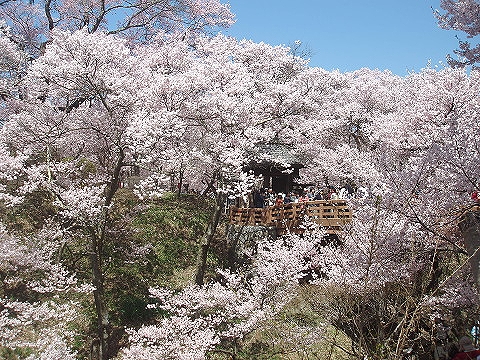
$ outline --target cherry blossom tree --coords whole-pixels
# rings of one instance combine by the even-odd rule
[[[53,39],[42,56],[33,63],[22,83],[25,94],[21,99],[12,99],[9,109],[15,109],[1,130],[2,150],[6,155],[2,159],[2,198],[7,206],[16,206],[30,193],[40,190],[48,194],[57,210],[55,221],[90,254],[89,258],[97,318],[98,358],[109,358],[108,339],[110,329],[108,308],[105,302],[104,268],[106,263],[105,248],[113,239],[110,227],[110,210],[121,181],[120,177],[123,167],[139,166],[146,175],[139,188],[140,194],[148,190],[143,184],[155,184],[156,192],[165,190],[164,185],[156,180],[181,170],[192,182],[192,187],[199,188],[203,180],[216,180],[215,186],[222,195],[224,186],[239,173],[246,160],[245,149],[251,148],[259,139],[252,140],[254,134],[262,134],[261,139],[273,138],[276,133],[266,130],[266,121],[257,122],[259,117],[274,122],[278,106],[289,109],[283,98],[290,91],[286,84],[304,66],[298,59],[288,54],[288,50],[250,42],[240,42],[220,36],[212,39],[199,37],[194,43],[188,43],[166,34],[147,48],[139,48],[134,52],[126,46],[126,42],[105,33],[90,34],[85,29],[72,33],[53,30]],[[256,86],[263,87],[262,101],[270,98],[271,105],[256,107]],[[252,48],[259,54],[268,54],[270,60],[256,64],[257,58],[252,56]],[[281,70],[267,65],[275,59],[282,65]],[[276,81],[275,90],[266,90],[272,80]],[[264,68],[269,68],[269,74],[261,74]]]
[[[470,40],[480,34],[480,25],[478,17],[479,8],[480,4],[474,0],[442,0],[439,5],[443,11],[436,10],[435,14],[438,20],[439,27],[449,30],[454,30],[464,32]],[[472,45],[470,41],[459,41],[459,49],[453,51],[458,58],[453,58],[448,54],[447,61],[451,66],[456,67],[475,66],[479,61],[479,57],[480,45]]]
[[[429,347],[433,339],[425,338],[426,349],[419,349],[420,341],[413,345],[410,337],[421,331],[416,325],[421,317],[432,315],[431,302],[423,299],[440,298],[453,288],[464,289],[456,304],[450,303],[441,317],[445,319],[456,308],[473,309],[477,306],[471,279],[467,285],[452,269],[466,263],[451,261],[456,257],[465,255],[465,241],[457,227],[462,215],[472,204],[470,194],[478,185],[478,126],[475,126],[478,102],[478,74],[450,69],[439,71],[427,69],[402,79],[391,74],[363,69],[354,73],[341,75],[345,80],[339,93],[332,92],[335,100],[329,103],[329,112],[324,111],[325,121],[316,132],[325,131],[334,142],[319,137],[302,145],[311,154],[313,162],[304,172],[305,178],[318,181],[326,177],[337,183],[345,179],[369,188],[370,197],[353,203],[357,219],[339,236],[343,247],[327,250],[324,263],[319,266],[340,293],[331,296],[354,299],[364,299],[352,302],[349,309],[337,307],[339,317],[333,321],[354,340],[357,350],[372,358],[390,356],[394,358],[407,357],[411,351],[431,353]],[[381,308],[390,308],[398,305],[397,312],[407,316],[402,322],[389,324],[389,319],[382,319],[378,328],[362,328],[374,325]],[[386,305],[388,299],[400,299],[396,286],[413,298],[418,305],[408,309],[403,307],[408,303]],[[376,303],[381,304],[371,319],[362,304],[373,307]],[[362,288],[361,292],[347,295],[356,286]],[[347,313],[351,315],[347,320],[342,316]]]
[[[218,199],[210,230],[201,242],[196,285],[177,293],[152,288],[158,307],[171,316],[160,319],[160,325],[129,330],[131,344],[120,355],[126,358],[204,358],[209,351],[235,352],[232,346],[296,295],[299,274],[305,269],[305,252],[324,236],[304,237],[288,236],[277,243],[261,244],[250,273],[229,274],[223,271],[224,283],[203,283],[202,267],[222,209],[226,192],[237,187],[245,163],[262,157],[260,144],[283,144],[296,147],[306,160],[300,181],[320,184],[347,181],[369,189],[369,197],[351,201],[357,217],[339,236],[341,247],[323,247],[312,261],[322,275],[311,289],[326,289],[350,301],[348,310],[330,298],[331,322],[347,334],[358,347],[357,355],[381,358],[405,358],[413,350],[413,331],[429,329],[417,325],[444,304],[451,311],[474,304],[471,285],[455,275],[453,258],[465,256],[464,242],[455,226],[471,203],[470,194],[479,183],[478,73],[455,69],[427,70],[401,78],[387,72],[365,69],[345,74],[308,67],[306,61],[291,54],[288,48],[219,36],[211,37],[189,34],[187,28],[196,30],[213,25],[226,25],[232,20],[227,6],[213,1],[134,2],[128,8],[124,2],[70,2],[37,2],[5,1],[0,9],[11,20],[12,32],[6,30],[0,37],[2,80],[0,91],[7,120],[0,130],[0,198],[4,207],[15,208],[34,192],[42,192],[56,211],[52,220],[61,232],[88,254],[96,316],[100,360],[114,356],[109,350],[110,313],[105,300],[105,268],[109,261],[106,248],[117,239],[110,220],[124,169],[138,168],[142,176],[134,191],[140,198],[155,197],[185,180],[193,190],[214,192]],[[27,69],[24,49],[32,52],[48,39],[42,54]],[[460,288],[458,304],[448,298],[447,289]],[[110,25],[116,11],[125,12],[117,29]],[[20,34],[13,20],[20,11],[25,13]],[[132,38],[144,43],[132,47]],[[404,314],[400,320],[391,313]]]
[[[252,266],[237,274],[226,271],[220,271],[221,282],[212,282],[202,287],[196,286],[189,286],[179,293],[174,293],[166,289],[150,289],[157,302],[154,306],[168,313],[157,325],[145,326],[137,330],[130,330],[130,346],[122,351],[121,359],[206,359],[208,353],[225,353],[233,358],[237,358],[237,347],[242,339],[261,325],[263,321],[279,313],[297,294],[299,280],[310,267],[310,259],[315,256],[315,249],[324,233],[319,233],[311,236],[301,237],[292,235],[283,242],[264,241],[258,244],[257,253],[252,255]]]
[[[111,34],[122,34],[135,41],[150,41],[159,31],[188,33],[208,30],[213,27],[220,26],[229,27],[234,21],[228,4],[223,4],[216,0],[187,0],[175,1],[165,0],[145,1],[141,0],[132,2],[115,0],[102,1],[54,1],[50,0],[34,1],[25,1],[7,0],[0,3],[0,18],[4,18],[12,28],[12,33],[16,42],[23,45],[34,56],[39,54],[50,37],[49,31],[54,29],[73,30],[85,29],[88,33],[93,33],[99,30],[107,31]]]
[[[20,81],[26,71],[28,64],[29,57],[13,40],[10,32],[10,28],[2,21],[0,21],[0,88],[0,123],[4,122],[7,116],[5,112],[8,101],[12,98],[18,98],[21,93]]]
[[[52,30],[57,29],[72,31],[82,29],[90,33],[100,31],[123,36],[129,40],[130,44],[149,42],[159,33],[176,33],[179,39],[201,32],[207,32],[219,27],[227,27],[234,23],[234,15],[230,11],[229,5],[220,3],[219,0],[201,0],[171,1],[167,0],[127,2],[123,1],[89,1],[85,2],[69,1],[31,1],[4,0],[0,4],[0,19],[2,56],[0,69],[2,82],[0,86],[0,118],[2,122],[6,116],[1,115],[4,110],[6,99],[12,96],[18,97],[22,94],[11,85],[20,80],[32,59],[36,58],[44,52],[46,44],[50,42],[52,37]],[[9,85],[5,82],[8,76]]]
[[[157,170],[143,180],[150,185],[157,184],[157,188],[151,189],[155,195],[162,185],[158,174],[179,174],[178,178],[188,177],[190,187],[196,189],[204,182],[217,191],[215,212],[200,251],[198,268],[197,283],[202,284],[203,271],[210,240],[213,236],[225,201],[225,192],[232,181],[239,178],[243,167],[250,161],[250,155],[258,143],[272,141],[279,137],[280,132],[285,131],[287,137],[293,138],[292,123],[298,121],[309,111],[297,101],[302,83],[296,78],[306,66],[304,61],[290,54],[287,48],[236,40],[219,35],[213,38],[201,37],[195,38],[193,43],[173,42],[170,37],[159,38],[158,43],[144,49],[145,53],[140,54],[151,74],[151,81],[143,100],[147,110],[139,114],[129,130],[136,150],[135,156],[143,166]]]
[[[31,238],[21,238],[10,235],[2,225],[0,232],[0,275],[1,281],[0,296],[0,351],[4,352],[8,350],[28,349],[32,357],[46,359],[55,358],[76,359],[76,353],[71,346],[75,332],[66,330],[78,317],[78,311],[79,305],[68,300],[72,292],[85,291],[78,287],[75,277],[68,273],[56,260],[56,254],[61,244],[61,232],[52,228],[35,235]]]
[[[39,190],[48,192],[58,210],[57,221],[62,229],[79,238],[90,239],[85,244],[87,254],[89,252],[96,311],[98,319],[99,358],[106,358],[109,323],[108,309],[105,303],[103,277],[104,247],[107,240],[109,211],[114,195],[119,186],[121,168],[129,161],[128,148],[122,138],[137,101],[131,90],[142,77],[123,41],[111,38],[104,34],[93,36],[84,31],[79,31],[73,34],[57,32],[54,40],[45,53],[30,69],[22,85],[29,90],[23,99],[19,100],[16,114],[12,114],[2,129],[2,143],[22,168],[16,167],[2,174],[4,186],[9,188],[10,202],[6,205],[13,205],[29,193]],[[15,170],[15,175],[8,175]]]
[[[261,142],[268,142],[277,137],[282,130],[290,132],[288,142],[295,136],[289,124],[300,119],[307,111],[302,105],[294,102],[302,89],[295,90],[302,84],[296,77],[306,66],[302,60],[290,55],[287,48],[258,44],[248,41],[240,41],[222,36],[212,38],[198,37],[192,44],[170,41],[168,37],[145,49],[146,53],[142,55],[151,74],[151,81],[148,90],[143,93],[147,110],[140,114],[130,130],[140,160],[166,172],[178,172],[183,167],[193,185],[198,188],[205,173],[197,169],[205,169],[211,178],[221,170],[223,178],[232,172],[237,172],[248,161],[246,153]],[[193,45],[196,51],[189,51]]]

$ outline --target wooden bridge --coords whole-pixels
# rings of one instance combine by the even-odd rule
[[[351,221],[352,215],[348,206],[346,200],[317,200],[299,203],[291,203],[280,206],[271,206],[264,208],[240,208],[233,206],[230,209],[229,220],[230,224],[239,225],[261,226],[274,227],[277,229],[277,234],[282,234],[288,232],[300,233],[306,230],[305,224],[312,222],[322,227],[329,233],[334,233],[340,231],[343,225]]]

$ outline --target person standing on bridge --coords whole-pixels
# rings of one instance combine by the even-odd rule
[[[256,208],[264,208],[265,200],[264,192],[262,188],[260,191],[255,189],[253,199],[255,209]]]
[[[458,343],[459,347],[459,352],[451,359],[454,360],[474,360],[478,359],[477,356],[480,356],[480,350],[477,350],[473,345],[471,338],[467,336],[463,336],[459,341]]]
[[[309,200],[309,198],[305,192],[303,192],[299,198],[298,201],[300,203],[304,202],[308,202]]]
[[[276,208],[277,207],[279,207],[283,206],[284,202],[283,196],[280,192],[277,196],[275,203]]]
[[[283,200],[284,202],[284,204],[288,204],[294,202],[293,200],[292,202],[291,194],[289,191],[285,196]]]
[[[472,200],[473,200],[477,203],[479,203],[480,201],[480,194],[478,190],[477,190],[473,191],[473,192],[471,196]]]

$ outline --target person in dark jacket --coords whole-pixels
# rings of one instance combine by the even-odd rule
[[[255,190],[254,193],[254,207],[257,208],[262,208],[264,207],[265,199],[264,192],[262,188],[259,192],[259,190]]]

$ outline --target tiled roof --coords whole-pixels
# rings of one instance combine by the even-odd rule
[[[267,166],[275,165],[281,167],[301,167],[305,162],[305,156],[293,145],[278,143],[261,143],[256,145],[255,149],[252,150],[250,158],[250,166]]]

